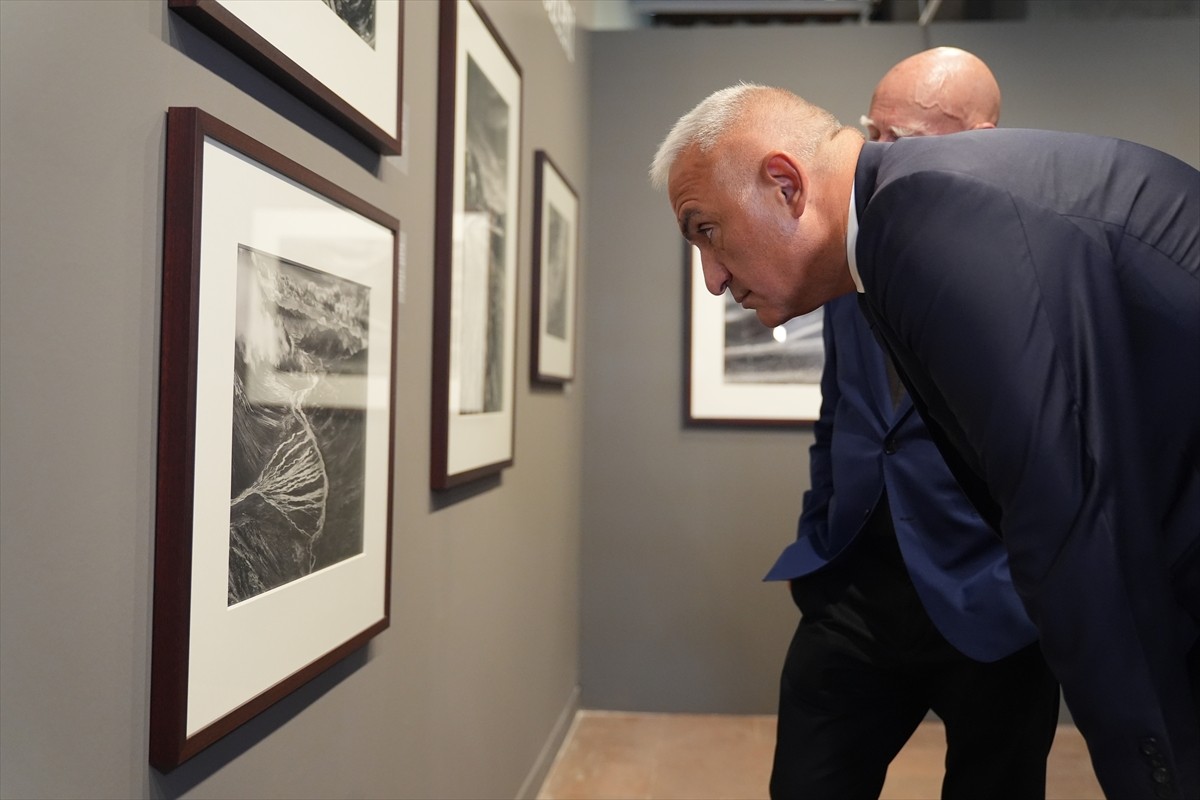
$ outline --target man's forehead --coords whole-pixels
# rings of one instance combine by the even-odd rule
[[[693,171],[702,170],[706,162],[710,160],[709,155],[703,152],[698,144],[694,143],[680,150],[669,171],[669,179],[676,179],[681,175]]]
[[[711,169],[711,159],[696,146],[693,145],[680,153],[672,165],[668,175],[668,193],[674,205],[679,194],[685,191],[692,195],[704,182]]]
[[[695,219],[700,215],[706,213],[710,207],[713,184],[709,178],[711,162],[698,153],[687,158],[682,157],[677,160],[670,171],[668,185],[668,193],[672,209],[675,213],[681,234],[687,239],[691,237]]]

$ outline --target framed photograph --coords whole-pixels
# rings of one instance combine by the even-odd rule
[[[821,308],[772,329],[760,323],[755,313],[739,306],[728,291],[717,297],[708,292],[704,284],[699,249],[689,245],[685,247],[686,307],[688,353],[686,409],[688,423],[701,424],[763,426],[810,423],[818,418],[821,404],[820,380],[824,364],[823,312]]]
[[[395,380],[394,353],[398,221],[228,125],[193,107],[168,111],[149,763],[163,772],[172,769],[361,646],[389,625],[390,547]]]
[[[499,471],[513,463],[518,216],[520,181],[522,78],[520,68],[481,9],[467,0],[441,0],[438,91],[438,145],[435,241],[431,446],[431,487],[443,490]]]
[[[341,126],[372,149],[386,155],[401,155],[403,36],[403,0],[168,0],[168,7]]]
[[[531,372],[534,380],[556,383],[569,382],[574,376],[576,289],[578,267],[579,197],[544,150],[535,152],[534,185],[534,210],[531,357]]]

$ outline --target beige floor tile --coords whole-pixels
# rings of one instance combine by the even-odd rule
[[[695,797],[739,799],[757,797],[766,797],[773,741],[763,737],[758,717],[669,715],[670,724],[664,726],[657,757],[657,770],[652,790],[652,797]]]
[[[663,714],[580,711],[538,796],[539,800],[766,800],[775,734],[774,716]],[[944,729],[939,721],[923,723],[890,767],[880,800],[935,800],[939,797],[945,751]],[[1047,800],[1103,800],[1082,739],[1072,726],[1060,726],[1048,765]]]
[[[881,800],[921,800],[940,797],[946,746],[943,726],[936,722],[926,722],[921,724],[889,767],[881,794]]]
[[[654,720],[644,715],[579,712],[538,797],[547,800],[573,798],[595,800],[635,800],[651,797],[650,790],[655,771],[655,747]]]
[[[1060,726],[1052,748],[1048,767],[1047,800],[1097,800],[1104,797],[1095,775],[1085,741],[1074,726]]]

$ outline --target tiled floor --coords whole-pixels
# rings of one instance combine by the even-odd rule
[[[744,800],[766,798],[774,736],[774,716],[647,714],[580,710],[537,799],[543,800]],[[924,722],[891,766],[881,797],[885,800],[936,800],[939,796],[945,745],[941,722]],[[1060,726],[1048,764],[1047,800],[1101,800],[1103,796],[1093,773],[1083,740],[1072,726]]]

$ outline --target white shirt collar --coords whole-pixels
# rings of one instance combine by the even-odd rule
[[[856,259],[856,243],[859,229],[857,215],[855,195],[855,190],[852,184],[849,206],[847,228],[846,248],[849,270],[858,293],[865,293],[863,285],[858,269]]]

